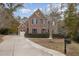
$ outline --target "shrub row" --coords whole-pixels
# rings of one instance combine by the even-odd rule
[[[17,34],[17,31],[16,33],[12,32],[9,28],[4,28],[0,29],[0,34],[4,35],[13,34]]]
[[[49,38],[49,34],[25,34],[25,37],[34,38]],[[63,38],[65,36],[58,34],[52,34],[52,37],[55,38]]]

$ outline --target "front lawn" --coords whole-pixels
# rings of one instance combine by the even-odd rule
[[[62,39],[54,39],[54,41],[52,43],[49,39],[45,38],[30,38],[30,40],[32,40],[34,42],[46,47],[51,49],[59,51],[63,53],[64,53],[64,40]],[[65,55],[72,56],[79,56],[79,44],[74,42],[70,43],[72,44],[67,44],[67,54]]]

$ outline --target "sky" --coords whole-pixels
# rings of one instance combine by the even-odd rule
[[[39,9],[43,12],[45,13],[46,8],[48,11],[49,9],[49,4],[47,3],[24,3],[23,6],[25,6],[19,9],[15,12],[14,13],[15,16],[20,16],[21,18],[25,17],[29,17],[30,16],[38,9]],[[55,4],[54,2],[53,6],[54,4],[54,7],[58,5],[59,4]]]
[[[21,18],[26,17],[28,17],[32,15],[34,11],[36,11],[38,9],[42,10],[40,11],[45,10],[46,7],[47,9],[48,5],[47,3],[26,3],[28,4],[23,4],[24,7],[21,8],[17,10],[14,14],[16,16],[21,16]]]

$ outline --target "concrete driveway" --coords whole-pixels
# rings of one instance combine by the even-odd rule
[[[12,36],[7,36],[3,37],[4,41],[1,43],[0,44],[0,56],[50,56],[52,55],[48,53],[34,47],[28,42],[26,41],[24,37],[18,36],[14,36],[16,35]]]

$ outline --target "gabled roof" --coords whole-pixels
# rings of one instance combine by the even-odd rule
[[[38,9],[28,18],[30,18],[34,15],[39,16],[37,17],[45,18],[45,17],[41,10],[39,9]]]
[[[24,23],[22,22],[20,22],[20,26],[19,24],[18,28],[25,27],[26,27]]]

